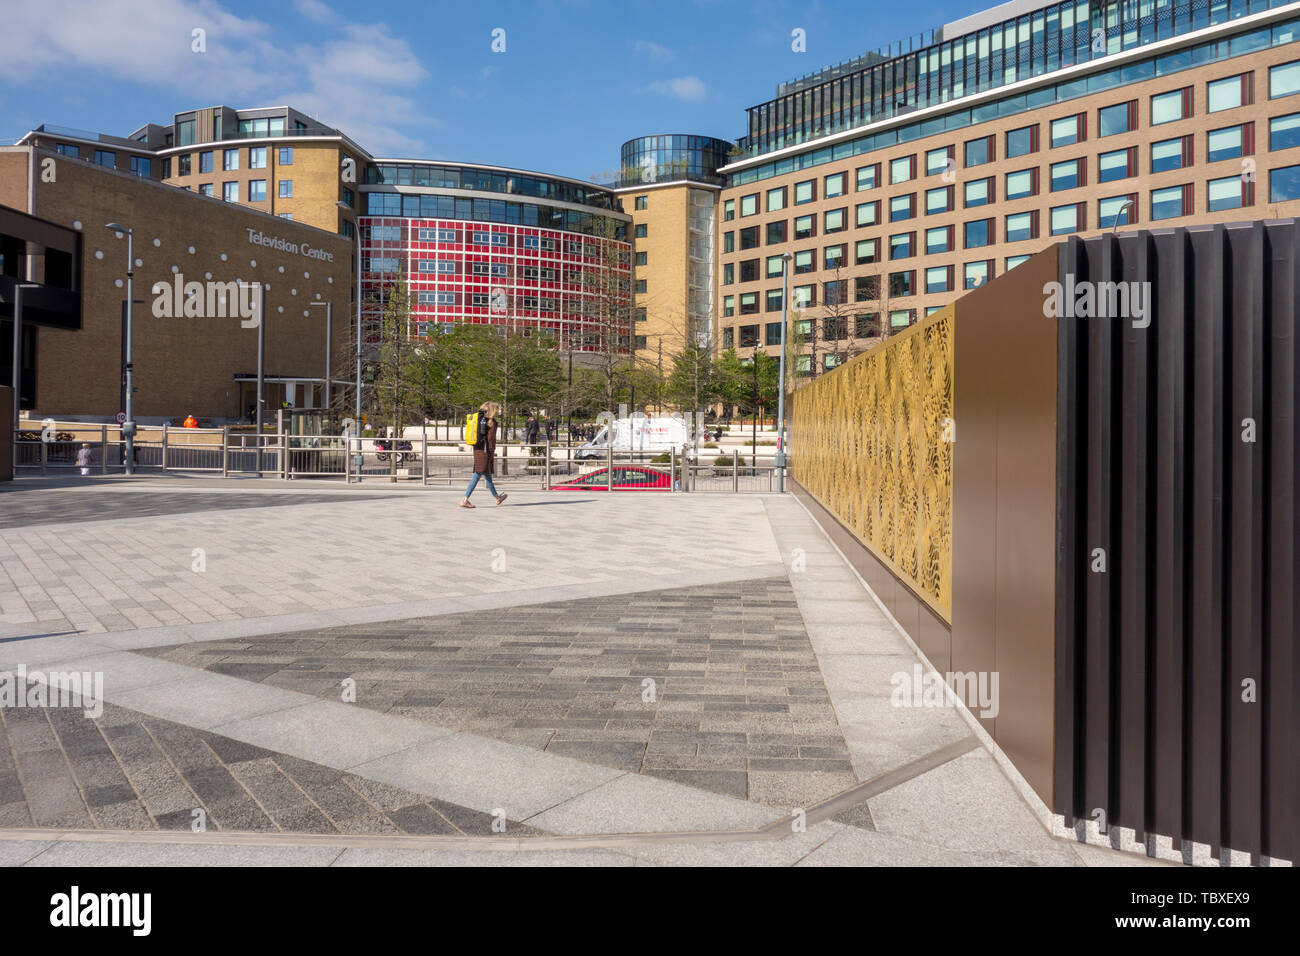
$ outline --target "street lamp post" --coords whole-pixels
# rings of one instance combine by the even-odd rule
[[[333,325],[332,312],[332,301],[330,302],[311,302],[312,307],[322,306],[326,307],[325,381],[323,405],[328,416],[332,401],[332,329]]]
[[[133,230],[114,222],[106,223],[106,228],[120,235],[125,233],[127,239],[128,265],[126,276],[126,319],[124,372],[125,378],[125,420],[121,426],[121,434],[124,440],[124,471],[126,475],[134,475],[135,471],[134,461],[136,424],[134,418],[133,320],[133,279],[134,265],[133,242]]]
[[[752,464],[756,464],[756,433],[758,404],[758,378],[757,357],[759,353],[759,347],[756,342],[754,349],[754,353],[752,361],[753,381],[752,429]]]
[[[29,288],[40,288],[37,283],[18,283],[15,288],[15,297],[13,327],[13,362],[12,375],[13,397],[13,420],[14,438],[16,442],[19,422],[19,414],[21,398],[21,341],[23,298],[23,290]]]
[[[1119,221],[1129,207],[1134,205],[1134,201],[1130,199],[1124,201],[1115,216],[1112,230],[1112,234],[1116,234],[1119,225]]]
[[[777,470],[777,492],[784,493],[784,470],[786,462],[785,449],[785,380],[786,358],[786,340],[788,320],[788,270],[792,254],[787,252],[782,255],[782,319],[779,362],[778,425],[777,451],[775,458],[775,466]]]
[[[450,392],[451,372],[445,373],[446,415],[446,440],[451,441],[451,431],[452,409],[450,398]]]

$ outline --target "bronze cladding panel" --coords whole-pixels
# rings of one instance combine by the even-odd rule
[[[952,670],[999,673],[999,708],[995,717],[980,720],[1038,794],[1051,804],[1054,674],[1057,369],[1057,323],[1043,314],[1044,285],[1057,279],[1058,247],[1052,247],[957,302],[955,327],[954,415],[956,426],[954,470]]]

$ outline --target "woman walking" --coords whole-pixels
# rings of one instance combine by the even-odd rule
[[[495,451],[498,423],[499,404],[492,402],[485,402],[479,407],[485,419],[483,431],[480,441],[476,442],[473,451],[473,473],[460,506],[464,508],[476,508],[469,500],[481,477],[485,480],[488,491],[493,495],[498,506],[502,504],[508,496],[497,492],[493,482]]]

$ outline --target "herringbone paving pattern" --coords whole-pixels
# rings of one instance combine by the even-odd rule
[[[81,709],[38,707],[0,708],[0,827],[92,828],[125,830],[192,829],[199,818],[208,830],[275,831],[302,833],[382,833],[491,835],[492,816],[344,772],[108,704],[99,718],[87,719]],[[504,832],[519,836],[537,832],[522,824],[506,821]]]

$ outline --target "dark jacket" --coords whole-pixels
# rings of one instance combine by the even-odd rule
[[[486,427],[486,439],[484,448],[475,448],[473,452],[473,472],[481,474],[494,475],[495,452],[497,433],[497,423],[495,419],[488,419]]]

